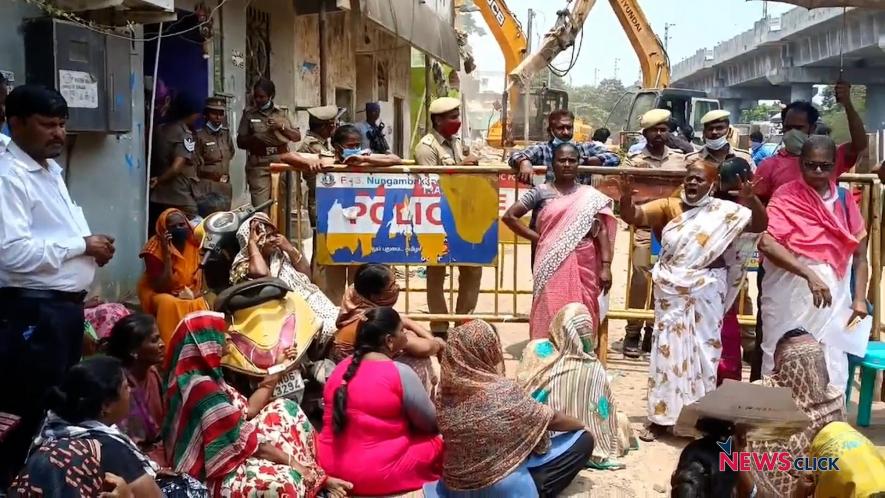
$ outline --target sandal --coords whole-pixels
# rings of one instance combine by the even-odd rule
[[[652,423],[646,427],[639,435],[639,439],[645,442],[652,442],[656,441],[659,437],[670,432],[668,427]]]
[[[606,459],[602,461],[598,462],[591,459],[585,464],[585,468],[596,470],[621,470],[626,468],[626,465],[613,459]]]

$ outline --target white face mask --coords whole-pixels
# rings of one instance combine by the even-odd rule
[[[692,202],[687,199],[684,187],[680,193],[682,202],[688,206],[693,207],[700,207],[705,205],[712,201],[713,183],[708,190],[701,198],[696,201]]]
[[[727,137],[723,135],[723,136],[717,139],[713,139],[713,140],[705,138],[705,146],[711,150],[715,150],[717,151],[722,149],[728,145]]]

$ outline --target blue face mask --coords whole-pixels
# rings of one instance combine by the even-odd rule
[[[570,143],[574,143],[574,139],[564,140],[554,136],[552,143],[553,147],[556,147],[562,144],[567,142]]]
[[[206,126],[211,132],[216,133],[222,129],[224,125],[215,125],[210,122],[206,122]]]
[[[358,148],[343,148],[341,153],[343,160],[347,160],[351,157],[362,155],[362,150],[364,149]]]

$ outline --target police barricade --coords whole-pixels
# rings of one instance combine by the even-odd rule
[[[501,214],[530,187],[515,181],[512,169],[504,165],[458,166],[400,166],[381,168],[359,168],[338,166],[316,174],[318,227],[309,227],[307,198],[301,188],[281,189],[280,185],[301,186],[303,174],[285,165],[273,164],[272,169],[272,196],[282,208],[271,210],[274,223],[301,248],[303,234],[313,232],[313,256],[320,264],[349,265],[371,262],[387,263],[396,269],[401,280],[403,295],[398,307],[407,315],[417,320],[459,322],[475,318],[493,322],[528,323],[532,296],[530,247],[500,223]],[[852,187],[868,226],[870,263],[870,297],[874,312],[873,338],[878,337],[881,314],[881,235],[882,189],[877,175],[845,174],[839,182]],[[661,197],[671,195],[684,172],[633,168],[579,167],[579,172],[594,174],[596,187],[617,201],[618,192],[615,180],[620,174],[634,176],[634,182]],[[634,231],[631,227],[624,285],[611,288],[610,301],[626,303],[623,307],[610,307],[599,331],[599,345],[608,345],[608,320],[651,320],[654,316],[651,284],[643,307],[628,307],[633,271]],[[492,302],[468,314],[454,312],[458,287],[455,275],[458,266],[479,266],[486,269],[479,296],[492,296]],[[449,314],[429,314],[422,296],[427,290],[418,276],[426,266],[447,266],[446,298]],[[747,285],[740,293],[739,322],[745,326],[755,325],[754,311],[746,309]],[[535,167],[535,182],[543,181],[544,167]],[[598,356],[605,363],[608,347],[599,347]],[[749,269],[753,271],[758,265],[758,257],[750,259]],[[281,213],[290,213],[289,223],[281,222]],[[615,245],[615,256],[624,251]]]

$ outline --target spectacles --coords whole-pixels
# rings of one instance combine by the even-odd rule
[[[803,161],[803,167],[808,170],[813,171],[818,170],[822,172],[829,172],[835,169],[835,162],[817,162]]]

